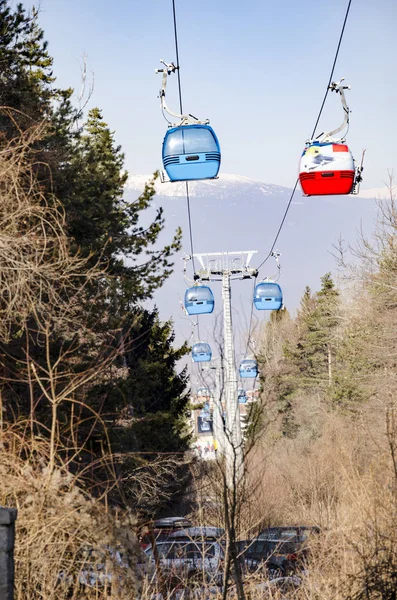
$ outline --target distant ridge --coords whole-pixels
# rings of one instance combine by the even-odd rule
[[[193,181],[189,182],[189,192],[191,197],[216,197],[220,199],[226,198],[241,197],[242,195],[275,196],[286,198],[290,195],[292,188],[266,183],[248,178],[244,176],[233,174],[221,174],[218,179],[210,180]],[[184,197],[186,192],[185,182],[163,183],[156,181],[156,192],[159,196],[166,197]],[[150,180],[151,175],[138,174],[129,176],[125,188],[138,194],[143,191],[145,183]],[[369,199],[374,198],[387,198],[390,194],[388,188],[385,186],[381,188],[367,189],[361,189],[357,197]],[[302,196],[299,186],[296,192],[296,197],[299,198]]]
[[[360,189],[358,196],[363,198],[372,199],[370,198],[379,199],[385,199],[390,198],[390,189],[385,186],[379,188],[365,189]],[[392,193],[397,193],[397,186],[392,186]]]
[[[193,181],[189,182],[189,192],[191,197],[228,197],[239,196],[246,194],[258,193],[265,196],[280,195],[289,195],[291,191],[289,188],[253,180],[243,176],[231,174],[221,174],[218,179],[210,180]],[[158,195],[166,197],[174,197],[185,196],[186,191],[185,182],[166,183],[156,182],[156,191]],[[143,175],[131,175],[128,179],[126,185],[127,189],[138,192],[142,191],[146,182],[150,180],[150,175]]]

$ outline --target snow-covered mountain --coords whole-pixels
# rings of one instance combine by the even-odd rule
[[[363,198],[376,199],[386,199],[390,198],[390,190],[394,195],[397,190],[397,186],[392,186],[391,190],[388,186],[384,186],[380,188],[364,189],[360,188],[359,197]]]
[[[286,187],[254,180],[244,176],[233,174],[220,174],[217,179],[209,180],[189,181],[189,193],[190,197],[211,197],[220,199],[233,198],[250,195],[290,197],[291,189]],[[172,198],[185,197],[186,193],[186,189],[185,182],[171,182],[161,183],[158,179],[155,186],[156,192],[159,196]],[[151,179],[151,175],[136,174],[138,175],[130,175],[125,186],[127,190],[137,194],[142,192],[146,183]],[[365,189],[361,188],[357,198],[385,198],[389,196],[389,189],[385,187],[373,189]],[[295,194],[298,199],[301,195],[299,188]]]
[[[199,253],[230,251],[257,250],[251,266],[259,266],[269,252],[281,222],[292,190],[285,187],[253,180],[239,175],[220,174],[219,179],[190,182],[189,187],[191,200],[190,207],[194,252]],[[321,276],[328,271],[336,269],[333,247],[340,237],[347,242],[354,244],[361,229],[370,235],[374,227],[377,205],[375,201],[378,190],[362,191],[362,196],[339,196],[303,197],[299,185],[275,248],[281,252],[281,282],[286,306],[293,311],[299,304],[300,298],[306,285],[318,290]],[[161,235],[160,244],[168,244],[176,228],[180,226],[183,232],[182,250],[175,258],[175,271],[154,297],[162,318],[173,317],[178,341],[191,335],[191,322],[182,312],[180,307],[186,285],[183,275],[182,255],[191,253],[189,229],[185,196],[186,192],[185,183],[166,183],[156,182],[157,194],[145,217],[150,221],[159,205],[163,208],[166,227]],[[235,281],[233,285],[233,317],[235,324],[237,348],[240,340],[244,340],[252,301],[252,284],[246,281]],[[127,197],[137,198],[151,175],[135,175],[129,177],[126,187]],[[205,315],[200,321],[200,331],[202,336],[209,339],[213,336],[214,318]],[[277,270],[274,259],[269,259],[260,271],[260,278],[274,275]],[[213,289],[216,299],[216,313],[221,305],[219,284],[215,283]],[[255,319],[263,320],[266,316],[255,311]],[[188,276],[192,276],[190,264]]]
[[[258,194],[259,196],[288,195],[290,192],[289,188],[271,184],[267,184],[247,178],[243,176],[230,174],[221,174],[218,179],[194,181],[189,182],[189,191],[190,197],[216,197],[220,199],[240,197],[242,195],[250,194],[248,195]],[[186,195],[186,189],[185,182],[162,183],[158,180],[156,183],[156,190],[157,194],[163,197],[178,197]],[[133,192],[141,192],[144,188],[145,183],[150,180],[150,175],[130,175],[125,187]]]

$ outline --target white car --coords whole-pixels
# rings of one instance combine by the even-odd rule
[[[197,540],[177,539],[174,541],[157,542],[156,547],[163,576],[172,577],[182,582],[191,581],[204,581],[216,584],[221,584],[223,577],[224,553],[222,546],[217,541],[201,540]],[[155,559],[152,548],[150,547],[145,550],[146,557],[148,558],[151,572],[155,573]]]

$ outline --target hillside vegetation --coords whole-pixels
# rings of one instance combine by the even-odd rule
[[[52,62],[36,10],[27,12],[21,4],[0,0],[0,56],[2,67],[0,82],[0,257],[0,442],[1,504],[19,508],[15,562],[17,600],[94,597],[106,595],[106,586],[81,587],[81,573],[89,573],[102,563],[113,575],[112,591],[119,599],[139,592],[137,531],[172,498],[177,499],[189,477],[184,457],[190,439],[185,424],[187,405],[187,373],[177,371],[177,362],[189,351],[186,345],[176,349],[172,322],[161,322],[157,311],[142,307],[173,271],[173,253],[180,249],[181,232],[179,228],[163,248],[156,243],[165,223],[161,208],[147,228],[140,225],[141,216],[152,203],[156,173],[136,202],[124,200],[124,186],[128,175],[124,168],[124,157],[99,108],[84,110],[89,93],[76,99],[73,90],[57,88]],[[123,554],[122,562],[115,557],[118,550]]]
[[[313,557],[299,595],[306,598],[330,599],[395,598],[397,586],[396,574],[397,438],[396,372],[397,356],[397,209],[391,177],[389,200],[379,202],[379,218],[373,238],[365,239],[361,236],[354,248],[335,248],[341,284],[338,290],[329,272],[322,277],[320,289],[315,292],[306,287],[297,315],[293,318],[286,309],[272,314],[263,331],[259,358],[261,366],[262,400],[252,411],[250,434],[257,440],[250,458],[251,487],[255,491],[248,523],[255,529],[261,524],[302,524],[319,526],[323,533],[313,543]]]

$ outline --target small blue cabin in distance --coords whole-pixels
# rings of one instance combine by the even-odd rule
[[[209,389],[205,387],[199,387],[197,391],[197,396],[200,397],[207,397],[211,395],[211,393]]]
[[[278,284],[274,282],[264,281],[257,284],[255,288],[253,301],[256,309],[259,310],[277,310],[281,309],[283,301],[283,297],[281,288]]]
[[[220,168],[221,156],[220,148],[218,140],[214,131],[209,125],[201,124],[195,124],[191,125],[182,125],[171,128],[167,131],[163,143],[162,153],[163,165],[170,181],[184,181],[210,179],[217,177]]]
[[[244,359],[240,362],[239,373],[241,378],[254,378],[258,376],[258,364],[256,360],[254,359]]]
[[[247,401],[247,394],[244,388],[238,388],[238,400],[240,404],[245,404]]]
[[[193,345],[191,355],[192,353],[192,358],[194,362],[206,362],[211,360],[212,356],[212,351],[209,343],[199,342]]]
[[[214,297],[211,290],[208,286],[198,285],[189,288],[185,291],[184,304],[186,311],[189,315],[205,314],[212,313],[214,309]]]

